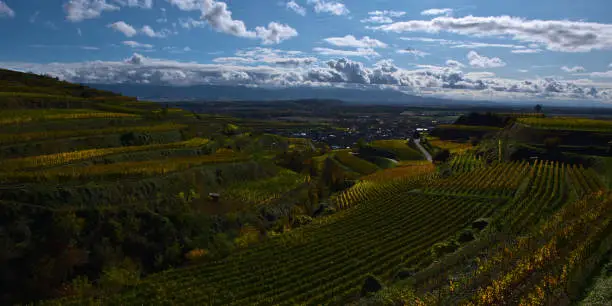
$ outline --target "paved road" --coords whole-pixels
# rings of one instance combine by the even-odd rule
[[[424,155],[429,162],[432,162],[432,157],[428,151],[420,144],[420,139],[414,139],[414,142],[419,149]]]

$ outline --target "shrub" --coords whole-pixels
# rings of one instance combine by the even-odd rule
[[[364,297],[368,295],[369,294],[377,292],[381,290],[382,288],[381,282],[374,276],[372,275],[368,275],[365,280],[361,290],[361,296]]]
[[[299,215],[293,218],[292,227],[295,228],[306,225],[312,223],[313,220],[312,217],[304,215]]]
[[[457,240],[460,243],[464,243],[472,241],[475,239],[474,233],[469,229],[465,229],[459,233]]]
[[[450,240],[452,241],[436,243],[432,246],[431,253],[433,258],[436,259],[446,254],[452,253],[458,249],[459,247],[459,243],[454,240]]]
[[[186,259],[192,262],[198,261],[203,259],[207,256],[208,252],[207,250],[203,249],[193,249],[185,254]]]
[[[484,219],[478,219],[472,223],[472,227],[473,229],[482,230],[488,226],[489,222],[488,220]]]
[[[434,161],[439,162],[443,162],[441,163],[448,161],[450,158],[451,157],[450,152],[448,149],[444,149],[440,151],[433,157],[433,159]]]

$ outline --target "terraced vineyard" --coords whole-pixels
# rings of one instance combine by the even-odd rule
[[[306,129],[313,131],[328,123],[277,122],[220,115],[192,113],[44,77],[0,70],[0,284],[0,304],[101,305],[345,305],[349,304],[488,305],[566,305],[585,296],[584,288],[612,251],[612,194],[607,188],[606,172],[573,155],[568,157],[555,150],[554,141],[548,141],[547,154],[531,157],[533,147],[510,143],[507,156],[501,156],[501,143],[516,133],[529,135],[532,124],[544,131],[538,137],[560,136],[558,129],[579,140],[590,131],[607,131],[610,123],[589,119],[549,118],[538,114],[484,115],[473,114],[460,117],[455,124],[441,126],[427,148],[450,149],[452,156],[430,163],[405,140],[378,140],[347,150],[329,150],[329,146],[307,139],[282,137]],[[594,134],[595,139],[608,141],[604,133]]]
[[[581,118],[558,117],[550,118],[539,118],[527,117],[525,118],[519,118],[517,122],[530,126],[551,129],[570,130],[593,131],[601,131],[608,132],[612,130],[612,122],[605,120],[601,120]]]
[[[141,285],[120,295],[103,299],[103,303],[122,304],[144,303],[148,304],[173,303],[222,304],[231,303],[241,305],[251,304],[342,303],[358,296],[363,281],[367,274],[373,273],[378,276],[389,277],[399,263],[416,263],[429,256],[429,249],[435,242],[445,240],[490,209],[488,202],[457,197],[427,196],[410,193],[410,185],[396,187],[393,192],[388,192],[362,204],[355,208],[319,221],[310,226],[293,231],[286,235],[221,261],[159,274],[148,279]],[[80,304],[82,300],[59,300],[63,304]]]

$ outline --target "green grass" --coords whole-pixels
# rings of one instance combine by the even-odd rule
[[[560,117],[554,117],[550,118],[519,118],[518,121],[523,124],[530,126],[546,129],[561,130],[587,131],[602,132],[608,132],[612,131],[612,121],[608,120],[601,120],[582,118]]]
[[[450,125],[440,125],[436,126],[436,129],[440,129],[444,130],[445,129],[455,130],[468,131],[479,131],[493,132],[501,130],[501,128],[497,127],[489,126],[467,125],[458,125],[452,124]]]
[[[16,134],[0,134],[0,145],[4,145],[37,140],[57,139],[73,137],[79,137],[100,135],[107,134],[119,134],[133,132],[154,132],[174,130],[178,130],[187,127],[187,126],[183,124],[167,123],[157,124],[158,125],[146,126],[122,127],[114,127],[91,130],[81,130],[77,129],[73,130],[53,131],[46,131]]]
[[[304,184],[306,180],[306,176],[284,169],[279,171],[276,175],[269,178],[259,180],[235,182],[230,185],[222,191],[222,201],[234,201],[246,204],[246,206],[258,207],[266,205],[281,197],[288,192]]]
[[[608,262],[604,266],[597,277],[594,280],[593,285],[588,292],[586,296],[578,305],[583,306],[603,306],[610,305],[610,301],[612,301],[612,256],[608,256]]]
[[[424,158],[420,152],[410,147],[405,140],[379,140],[371,142],[371,147],[384,150],[393,153],[398,159],[403,160],[419,160]]]
[[[376,165],[372,163],[362,159],[352,154],[350,150],[339,150],[334,152],[334,156],[337,161],[354,171],[364,175],[370,174],[379,170],[379,169]]]
[[[35,121],[58,120],[80,119],[99,118],[113,118],[136,117],[135,115],[123,113],[109,112],[103,112],[98,110],[82,109],[29,109],[27,110],[8,110],[0,113],[0,125],[22,124]]]

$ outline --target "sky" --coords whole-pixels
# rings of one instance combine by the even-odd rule
[[[130,83],[176,85],[220,84],[271,87],[306,86],[355,88],[373,90],[388,89],[414,94],[463,99],[593,101],[612,103],[612,4],[610,0],[524,0],[502,1],[478,0],[224,0],[0,0],[0,67],[52,75],[72,82],[89,83]]]

